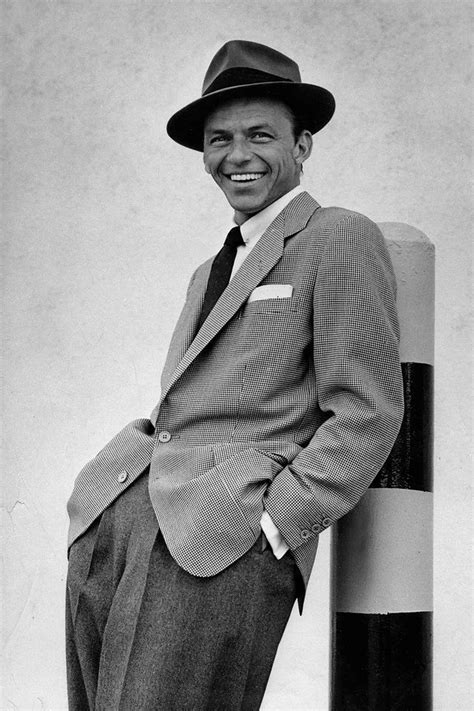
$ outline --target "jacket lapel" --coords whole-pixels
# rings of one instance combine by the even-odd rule
[[[266,230],[228,285],[194,339],[190,341],[199,315],[203,300],[211,264],[206,263],[206,270],[201,272],[199,282],[196,286],[200,288],[188,309],[183,312],[183,319],[178,322],[175,333],[177,341],[175,345],[171,344],[170,349],[173,353],[172,362],[177,363],[176,356],[183,354],[172,374],[167,361],[163,379],[162,401],[172,386],[201,352],[235,314],[249,296],[251,292],[265,277],[280,259],[283,253],[285,240],[292,235],[304,228],[314,211],[319,208],[318,204],[307,192],[299,194],[287,205]],[[181,331],[182,338],[178,332],[178,327]]]
[[[175,327],[171,340],[161,378],[161,383],[162,389],[164,389],[189,347],[195,334],[197,325],[203,302],[213,258],[211,258],[199,267],[196,272],[189,287],[186,301]]]

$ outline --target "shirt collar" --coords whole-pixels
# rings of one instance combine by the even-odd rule
[[[289,203],[296,196],[305,190],[299,185],[287,193],[279,198],[268,206],[244,222],[240,227],[243,240],[246,244],[253,243],[260,238],[265,231],[277,216]]]

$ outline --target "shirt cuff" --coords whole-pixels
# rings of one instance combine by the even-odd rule
[[[289,549],[289,547],[283,539],[281,535],[267,511],[264,511],[260,522],[262,530],[272,549],[274,555],[277,559],[281,559]]]

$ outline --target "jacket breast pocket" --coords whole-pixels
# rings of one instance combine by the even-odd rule
[[[250,318],[258,314],[271,316],[274,315],[276,316],[294,313],[298,311],[298,305],[297,300],[293,297],[287,298],[277,298],[259,299],[245,304],[240,315],[244,318]]]
[[[262,354],[267,353],[267,365],[274,361],[276,348],[289,352],[298,350],[302,335],[306,330],[303,325],[306,319],[301,305],[295,298],[275,299],[268,299],[255,301],[246,304],[242,312],[239,323],[239,346],[250,355],[258,353]]]

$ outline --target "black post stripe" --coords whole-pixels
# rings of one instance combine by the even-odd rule
[[[402,369],[404,384],[405,406],[405,413],[401,429],[391,453],[383,467],[371,485],[375,488],[401,488],[432,492],[433,488],[432,463],[433,449],[433,366],[419,363],[402,363]]]
[[[429,711],[432,707],[432,612],[417,612],[415,613],[368,614],[336,613],[333,618],[333,650],[331,688],[331,711],[380,711],[384,709],[392,711]]]

